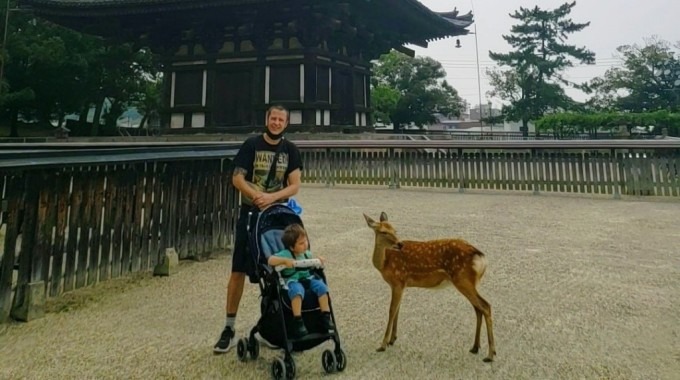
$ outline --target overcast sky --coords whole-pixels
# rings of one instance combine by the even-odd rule
[[[576,22],[591,22],[590,26],[582,31],[570,36],[569,42],[578,46],[585,46],[596,53],[596,65],[572,68],[568,73],[568,77],[574,80],[585,81],[595,76],[599,76],[619,61],[615,58],[616,48],[622,44],[644,43],[644,38],[654,35],[671,42],[680,42],[680,0],[578,0],[570,16]],[[509,34],[511,26],[516,22],[508,16],[520,7],[531,8],[537,5],[545,9],[553,9],[566,2],[554,0],[419,0],[433,11],[450,11],[456,6],[460,13],[467,13],[470,9],[474,9],[480,65],[482,97],[482,104],[492,100],[494,104],[500,104],[499,100],[488,98],[486,94],[489,88],[484,69],[494,65],[489,56],[489,51],[504,52],[510,48],[501,35]],[[429,56],[441,62],[448,73],[447,79],[473,107],[479,103],[475,43],[475,35],[459,36],[462,46],[459,50],[455,48],[456,37],[430,42],[427,49],[409,45],[418,55]],[[585,95],[575,89],[567,93],[578,100],[586,100]],[[469,29],[474,32],[474,25]]]

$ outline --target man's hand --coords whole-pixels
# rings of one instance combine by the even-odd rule
[[[291,259],[287,259],[289,260],[286,260],[285,264],[284,264],[286,268],[293,268],[295,263],[295,260]]]
[[[253,199],[253,204],[259,208],[259,209],[263,209],[269,206],[275,202],[276,200],[275,196],[269,193],[258,192],[256,195]]]

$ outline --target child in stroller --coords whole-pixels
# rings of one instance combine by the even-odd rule
[[[270,367],[273,379],[294,379],[296,371],[292,353],[309,350],[329,340],[334,341],[334,350],[327,349],[322,352],[322,366],[327,373],[345,370],[346,358],[341,346],[333,312],[332,301],[327,293],[327,283],[321,260],[314,258],[295,260],[285,258],[287,249],[294,252],[299,236],[292,232],[301,230],[305,245],[303,256],[309,244],[301,219],[292,209],[284,204],[275,204],[259,212],[253,231],[249,230],[251,255],[255,262],[256,271],[253,276],[259,284],[261,297],[261,315],[257,323],[251,330],[248,337],[241,338],[237,343],[237,356],[243,362],[249,358],[256,359],[259,355],[259,344],[256,334],[274,346],[284,349],[284,357],[275,359]],[[305,283],[306,271],[314,278],[315,294],[310,280],[309,287],[301,286],[302,290],[297,286]],[[286,229],[295,237],[294,242],[284,244],[283,237]],[[302,278],[302,284],[285,280],[291,273],[297,278]],[[295,296],[292,301],[289,296],[292,292]],[[289,290],[292,285],[295,292]]]
[[[295,269],[296,261],[313,259],[309,247],[307,233],[300,224],[291,224],[283,230],[282,242],[286,248],[268,259],[269,266],[277,267],[285,282],[284,290],[287,288],[294,318],[293,333],[294,337],[300,338],[308,334],[302,318],[302,304],[307,288],[317,295],[320,308],[323,328],[327,331],[333,331],[335,327],[330,314],[328,287],[322,280],[311,274],[308,269]],[[325,261],[320,257],[321,265]]]

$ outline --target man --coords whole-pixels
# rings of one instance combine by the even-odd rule
[[[235,321],[244,286],[246,276],[255,270],[253,261],[248,250],[248,237],[247,228],[249,212],[253,212],[251,223],[255,221],[259,211],[274,203],[286,200],[298,192],[301,180],[302,160],[298,149],[295,144],[283,138],[283,133],[288,125],[289,114],[286,108],[279,106],[271,106],[266,113],[266,130],[264,134],[249,138],[245,141],[234,159],[234,168],[232,180],[233,185],[241,194],[242,202],[236,227],[234,249],[232,257],[232,267],[227,289],[226,310],[227,316],[226,325],[214,347],[214,353],[226,353],[236,345],[235,332]],[[275,174],[269,179],[272,165],[275,165]],[[277,162],[272,162],[278,151]]]

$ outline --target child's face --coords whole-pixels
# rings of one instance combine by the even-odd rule
[[[308,250],[308,240],[306,235],[301,235],[296,241],[294,246],[293,247],[293,252],[296,254],[301,254]]]

